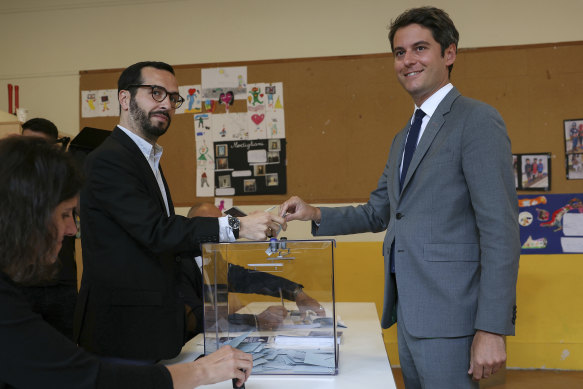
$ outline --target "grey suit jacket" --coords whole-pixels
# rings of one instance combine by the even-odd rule
[[[382,327],[387,329],[395,322],[397,293],[406,327],[415,337],[451,337],[471,335],[478,329],[501,334],[514,335],[516,287],[520,247],[517,211],[518,205],[513,176],[510,143],[503,120],[495,109],[488,105],[462,96],[454,87],[442,101],[428,123],[412,159],[401,193],[399,189],[399,169],[409,124],[394,137],[385,169],[367,204],[355,207],[323,208],[320,227],[313,226],[314,235],[335,235],[387,230],[383,247],[385,266],[385,285]],[[394,242],[396,277],[389,275],[389,254]]]

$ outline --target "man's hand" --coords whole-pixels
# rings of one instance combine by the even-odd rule
[[[292,197],[280,205],[279,216],[284,217],[287,222],[295,220],[308,221],[313,221],[319,223],[321,219],[321,213],[319,208],[311,206],[306,203],[300,198],[296,196],[292,196]]]
[[[222,347],[214,353],[189,363],[184,363],[173,365],[167,367],[171,374],[173,385],[175,389],[190,389],[202,385],[208,385],[227,380],[233,378],[237,378],[237,386],[241,386],[248,378],[251,372],[253,364],[252,356],[239,350],[233,348],[227,345]]]
[[[288,312],[283,306],[275,305],[277,306],[271,306],[261,313],[256,316],[257,318],[258,326],[260,330],[271,330],[276,329],[282,324],[284,320],[287,316]]]
[[[276,237],[280,229],[286,230],[287,226],[285,219],[276,215],[263,211],[256,211],[244,217],[239,218],[240,222],[240,227],[239,236],[251,240],[264,240],[271,237]]]
[[[496,373],[503,365],[506,360],[505,344],[503,335],[496,334],[478,330],[475,334],[471,348],[471,352],[470,367],[468,372],[474,380],[479,381],[480,379],[487,378]]]
[[[295,302],[298,307],[300,314],[301,319],[304,319],[306,315],[306,311],[310,310],[316,313],[318,316],[325,317],[326,313],[325,310],[319,302],[313,298],[302,291],[296,295]]]

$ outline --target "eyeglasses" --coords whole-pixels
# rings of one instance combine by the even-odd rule
[[[140,85],[137,84],[133,85],[128,85],[126,89],[132,88],[147,87],[151,88],[151,94],[153,99],[158,102],[162,102],[168,95],[171,107],[175,109],[179,108],[184,102],[184,98],[180,96],[178,92],[169,93],[164,87],[156,85],[140,84]]]

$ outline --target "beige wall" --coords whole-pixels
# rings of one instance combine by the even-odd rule
[[[6,83],[20,84],[22,107],[29,109],[29,117],[44,116],[54,121],[63,133],[77,134],[79,125],[78,70],[120,68],[140,60],[153,59],[179,64],[379,53],[388,51],[387,26],[391,19],[406,8],[428,4],[424,1],[354,0],[213,0],[0,0],[0,46],[3,50],[0,66],[0,109],[7,110]],[[583,0],[558,0],[551,2],[540,0],[436,0],[432,3],[447,10],[456,23],[461,35],[460,47],[499,46],[583,40],[581,24]]]

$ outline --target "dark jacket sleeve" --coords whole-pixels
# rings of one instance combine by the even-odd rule
[[[0,272],[0,343],[2,350],[0,354],[0,387],[30,388],[41,387],[81,389],[106,388],[172,388],[172,381],[168,370],[162,366],[143,366],[135,367],[107,364],[77,346],[47,323],[38,315],[33,312],[21,293],[5,274]]]
[[[287,279],[264,272],[251,270],[234,264],[229,264],[228,272],[229,288],[229,292],[244,293],[253,293],[278,297],[281,288],[283,297],[288,300],[295,301],[293,293],[296,288],[303,286]]]

